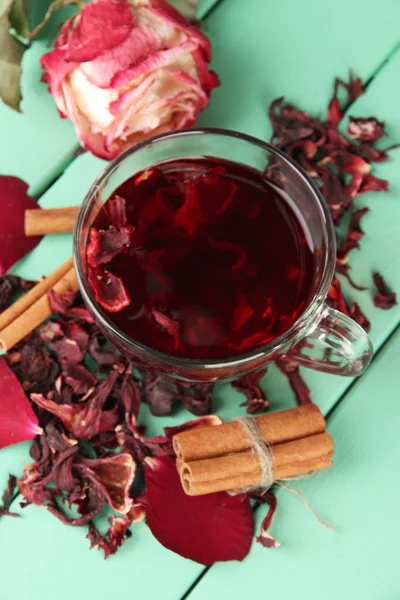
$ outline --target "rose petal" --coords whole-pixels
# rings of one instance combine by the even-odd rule
[[[134,24],[133,15],[129,3],[124,0],[95,0],[88,4],[73,21],[74,25],[71,29],[67,49],[67,61],[80,62],[91,61],[100,56],[107,50],[114,48],[120,44],[129,36]]]
[[[22,258],[40,242],[42,236],[38,236],[26,237],[24,231],[24,223],[25,211],[29,209],[36,209],[40,208],[34,200],[27,195],[28,185],[18,177],[0,175],[0,206],[1,210],[0,233],[0,275],[4,275],[10,267]]]
[[[39,426],[39,422],[21,385],[4,358],[0,358],[0,448],[24,441],[31,440],[42,431]]]
[[[147,459],[145,467],[145,474],[147,494],[147,523],[153,534],[163,546],[185,557],[207,566],[218,561],[243,560],[250,550],[254,527],[253,515],[248,497],[244,495],[231,496],[224,492],[195,497],[190,497],[183,491],[173,457]]]

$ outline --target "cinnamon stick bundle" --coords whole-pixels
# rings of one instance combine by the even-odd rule
[[[78,284],[72,262],[71,258],[45,279],[41,281],[24,296],[8,308],[0,317],[2,327],[0,331],[0,346],[3,350],[8,351],[40,324],[52,313],[48,302],[47,294],[52,288],[57,294],[61,295],[70,290],[74,292],[78,291]]]
[[[222,456],[231,453],[242,452],[251,449],[251,442],[245,430],[239,422],[232,421],[218,425],[203,427],[184,431],[175,435],[173,439],[173,448],[178,460],[185,462]],[[270,444],[276,444],[325,432],[325,420],[319,408],[313,404],[308,404],[291,409],[268,414],[255,417],[257,423],[264,441]]]
[[[26,236],[34,236],[58,233],[72,233],[80,206],[74,206],[68,207],[52,209],[36,209],[26,210],[24,224]]]
[[[244,427],[238,421],[219,425],[201,427],[181,432],[174,436],[173,444],[177,457],[177,467],[184,491],[189,495],[199,495],[229,490],[239,490],[249,486],[258,486],[262,475],[260,457],[252,448],[252,441]],[[271,449],[272,470],[274,480],[312,472],[331,466],[334,447],[332,437],[325,431],[325,419],[317,407],[311,404],[292,409],[261,416],[255,418],[263,440],[269,444]]]

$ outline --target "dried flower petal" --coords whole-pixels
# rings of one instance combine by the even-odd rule
[[[355,118],[349,115],[349,123],[347,129],[347,135],[352,138],[364,142],[372,142],[376,141],[385,135],[384,124],[373,117],[365,118]]]
[[[90,266],[95,268],[103,264],[109,263],[113,258],[122,252],[126,252],[131,244],[131,239],[132,227],[123,227],[119,229],[110,228],[104,231],[90,228],[89,241],[87,248],[87,259]]]
[[[126,540],[130,538],[132,534],[128,528],[131,524],[130,518],[124,517],[118,517],[114,516],[108,519],[110,525],[106,534],[103,537],[93,523],[89,523],[88,533],[86,537],[90,540],[90,549],[91,549],[96,547],[104,551],[104,558],[106,559],[117,552],[118,548],[124,544]]]
[[[234,389],[244,394],[247,400],[240,406],[246,406],[247,413],[252,414],[263,412],[269,408],[269,402],[259,383],[266,373],[266,369],[264,369],[259,371],[247,374],[232,383]]]
[[[132,507],[133,500],[130,496],[130,491],[136,472],[136,463],[130,454],[126,453],[121,453],[114,456],[97,459],[90,459],[82,458],[80,463],[75,466],[86,477],[95,483],[96,487],[100,489],[106,500],[113,510],[126,515]]]
[[[175,215],[175,223],[180,226],[191,236],[195,231],[199,225],[205,221],[205,217],[201,209],[197,192],[196,185],[193,181],[185,181],[185,199],[184,203]]]
[[[175,350],[179,348],[179,323],[170,318],[166,315],[160,311],[153,309],[152,314],[157,323],[170,335],[173,337],[174,343],[174,348]]]
[[[280,546],[280,542],[279,542],[269,534],[267,532],[271,524],[272,519],[277,506],[277,502],[276,498],[270,490],[263,491],[259,491],[251,492],[250,495],[252,499],[256,500],[260,503],[266,503],[270,506],[268,512],[261,525],[260,535],[256,537],[256,542],[260,543],[267,548],[276,548]]]
[[[378,178],[374,176],[369,174],[364,176],[359,189],[359,193],[364,193],[370,191],[388,191],[388,187],[389,183],[388,180]]]
[[[111,312],[118,312],[130,305],[131,301],[121,278],[108,271],[97,268],[98,269],[89,269],[88,279],[93,292],[96,299],[102,307]]]
[[[17,486],[17,481],[16,477],[10,474],[8,479],[7,486],[2,495],[2,500],[3,506],[0,506],[0,517],[4,516],[19,517],[20,515],[14,512],[10,512],[10,507],[16,496],[17,497],[19,492]]]
[[[171,439],[176,434],[186,430],[206,426],[219,425],[223,423],[223,420],[217,415],[213,414],[211,415],[203,416],[193,420],[185,422],[181,425],[170,427],[165,427],[164,432],[167,437]]]
[[[126,208],[126,200],[120,196],[116,195],[115,197],[107,202],[107,209],[110,223],[115,229],[119,229],[127,225]]]
[[[21,385],[4,358],[0,358],[0,448],[24,441],[31,440],[42,431],[39,426],[39,422]]]
[[[349,316],[357,323],[368,333],[370,332],[371,326],[370,322],[362,312],[357,302],[353,302],[350,308],[349,312]]]
[[[106,380],[102,381],[93,391],[88,399],[84,402],[72,405],[59,405],[50,398],[46,398],[41,394],[31,394],[31,398],[37,405],[60,418],[64,425],[73,435],[82,440],[89,440],[103,431],[108,431],[113,430],[118,421],[118,416],[114,410],[105,411],[103,408],[106,401],[109,396],[118,376],[118,371],[112,371]]]
[[[373,275],[373,279],[378,291],[374,293],[373,297],[374,305],[379,308],[386,310],[390,309],[397,304],[396,294],[393,292],[389,292],[388,288],[384,280],[383,276],[376,272]]]
[[[145,475],[147,491],[147,523],[155,537],[167,548],[185,557],[205,565],[209,565],[216,561],[243,560],[250,550],[254,527],[253,515],[248,497],[244,495],[231,496],[224,492],[195,497],[190,497],[183,491],[173,457],[147,459],[145,467]]]
[[[288,380],[290,385],[295,393],[296,399],[298,405],[302,405],[312,403],[310,391],[307,385],[302,377],[300,373],[299,366],[293,363],[282,361],[277,361],[277,365],[279,369],[285,376]]]
[[[27,195],[28,185],[23,181],[17,177],[0,175],[0,202],[1,210],[0,233],[0,275],[4,275],[10,267],[22,258],[40,242],[41,236],[26,237],[24,231],[24,219],[26,210],[40,208],[34,200]]]

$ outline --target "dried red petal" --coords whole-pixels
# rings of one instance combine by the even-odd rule
[[[181,425],[170,427],[165,427],[164,432],[167,437],[171,439],[176,434],[186,430],[206,426],[219,425],[223,423],[223,420],[217,415],[213,414],[200,417],[196,419],[192,420],[186,422]]]
[[[4,516],[19,517],[20,515],[14,512],[10,512],[10,507],[13,501],[19,492],[17,486],[17,481],[16,477],[10,474],[8,479],[7,486],[2,495],[1,501],[2,499],[3,506],[0,506],[0,517]]]
[[[268,512],[261,525],[260,535],[256,537],[256,542],[261,543],[261,545],[267,548],[276,548],[280,546],[280,543],[267,532],[271,524],[271,522],[277,506],[277,502],[276,498],[271,491],[268,490],[263,492],[254,492],[250,494],[251,497],[259,502],[268,504],[269,508]]]
[[[118,312],[130,305],[131,301],[123,283],[122,279],[115,275],[109,271],[98,268],[96,269],[89,269],[88,278],[93,293],[98,303],[104,308],[110,312]]]
[[[90,549],[91,549],[96,547],[104,551],[104,558],[106,559],[117,552],[118,548],[122,546],[126,540],[130,538],[132,534],[128,528],[131,524],[130,518],[124,517],[118,517],[114,516],[108,519],[110,525],[107,532],[103,537],[93,523],[89,523],[89,527],[87,537],[90,541]]]
[[[370,191],[388,191],[388,187],[389,183],[388,180],[378,178],[374,176],[369,174],[364,176],[362,180],[361,185],[359,189],[359,193],[362,193]]]
[[[373,296],[374,305],[379,308],[386,310],[393,308],[397,303],[396,295],[394,292],[390,292],[384,280],[383,276],[376,272],[373,275],[373,279],[376,286],[378,290]]]
[[[97,267],[103,264],[109,263],[113,258],[122,252],[126,252],[131,244],[132,227],[123,227],[119,229],[110,228],[106,230],[98,230],[90,228],[89,241],[87,248],[87,258],[88,262],[91,267]]]
[[[77,342],[71,339],[65,337],[52,343],[51,347],[57,355],[61,365],[64,367],[69,364],[75,364],[83,361],[84,355],[79,346]]]
[[[247,413],[252,414],[263,412],[269,408],[269,402],[265,394],[260,386],[260,381],[265,375],[267,370],[263,368],[263,370],[247,374],[232,382],[232,386],[238,391],[244,394],[247,400],[240,406],[246,406]]]
[[[293,363],[282,361],[277,361],[277,365],[280,371],[284,374],[293,390],[295,394],[297,403],[299,405],[303,405],[307,404],[312,403],[311,395],[310,390],[302,377],[300,373],[299,366]]]
[[[130,454],[126,453],[121,453],[113,456],[97,459],[89,459],[83,458],[76,468],[86,477],[93,482],[100,488],[107,502],[113,510],[122,514],[127,514],[132,506],[133,500],[130,496],[130,489],[134,480],[136,472],[136,463]]]
[[[379,139],[384,135],[386,135],[384,128],[384,122],[379,122],[375,117],[363,118],[355,118],[349,115],[349,123],[346,132],[348,136],[361,142],[373,142]]]
[[[368,334],[371,328],[371,324],[370,322],[362,312],[358,304],[359,303],[353,302],[350,308],[349,312],[349,316],[357,323],[367,332]]]
[[[108,212],[110,223],[115,229],[119,229],[124,227],[127,225],[126,208],[126,200],[120,196],[116,195],[113,199],[109,200],[106,207]]]
[[[34,236],[26,237],[24,231],[24,223],[25,211],[29,209],[39,209],[37,202],[27,195],[28,185],[18,177],[0,175],[0,205],[1,209],[0,232],[0,275],[4,275],[10,267],[25,256],[29,252],[40,242],[43,236]]]
[[[147,492],[147,524],[158,541],[167,548],[185,557],[204,565],[209,565],[218,561],[243,560],[248,553],[252,542],[254,527],[253,514],[248,497],[244,494],[232,496],[224,492],[195,497],[190,497],[183,491],[173,457],[146,459],[145,476]]]
[[[103,431],[109,431],[114,429],[118,421],[118,414],[113,410],[107,411],[103,410],[104,405],[109,396],[118,376],[118,371],[112,371],[108,377],[97,386],[88,399],[83,402],[74,405],[58,404],[50,398],[46,398],[41,394],[31,394],[31,398],[37,405],[60,418],[66,428],[77,438],[83,440],[89,440]]]
[[[331,125],[335,127],[339,124],[343,117],[343,112],[342,112],[338,98],[335,95],[330,102],[328,108],[328,121]]]
[[[349,152],[342,152],[341,156],[343,159],[343,168],[346,173],[353,174],[360,174],[364,175],[368,174],[371,170],[371,165],[362,158]]]
[[[152,314],[157,323],[170,335],[173,337],[174,343],[174,348],[176,351],[179,347],[179,323],[169,317],[163,313],[157,310],[153,309]]]
[[[39,422],[21,385],[4,358],[0,358],[0,448],[21,442],[34,439],[36,435],[40,434],[42,430],[39,426]]]
[[[185,181],[185,200],[183,205],[179,209],[176,214],[175,219],[176,224],[182,227],[189,235],[193,235],[198,226],[206,220],[200,205],[195,182],[191,181]]]

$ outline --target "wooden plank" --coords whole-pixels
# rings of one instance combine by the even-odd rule
[[[350,23],[356,21],[363,39],[370,36],[372,41],[357,54],[358,72],[367,77],[391,48],[397,35],[394,16],[399,14],[400,6],[388,0],[380,4],[373,14],[358,0],[350,5],[342,0],[336,3],[334,12],[328,15],[329,28],[316,0],[308,0],[299,7],[296,2],[266,3],[262,0],[252,0],[251,5],[233,0],[226,0],[215,9],[208,22],[209,32],[215,44],[215,66],[221,74],[223,86],[212,99],[212,105],[201,121],[202,125],[234,127],[266,138],[267,132],[265,109],[271,98],[287,90],[292,100],[298,99],[304,103],[311,97],[316,109],[325,104],[333,76],[343,73],[343,65],[348,65],[348,58],[361,43],[354,40],[354,27],[343,32],[341,10],[345,9]],[[146,593],[149,598],[160,597],[160,585],[163,600],[180,597],[203,568],[180,558],[160,547],[143,524],[134,528],[134,536],[116,558],[104,563],[99,552],[89,553],[83,531],[62,526],[42,508],[29,507],[20,521],[1,519],[0,561],[2,566],[1,589],[6,600],[20,600],[20,590],[14,585],[18,577],[15,566],[23,563],[31,600],[43,598],[44,563],[48,582],[55,586],[59,600],[74,597],[75,588],[71,588],[71,572],[79,588],[79,596],[88,595],[103,600],[114,594]],[[77,159],[43,197],[42,205],[47,207],[74,204],[81,200],[95,176],[102,169],[102,162],[88,154]],[[32,278],[49,272],[70,254],[71,236],[48,237],[15,271]],[[348,384],[348,380],[310,373],[306,375],[324,410],[328,410]],[[0,481],[5,481],[8,470],[18,474],[23,463],[28,460],[26,444],[0,451]],[[276,396],[275,408],[294,402],[281,377],[272,371],[265,383]],[[239,412],[238,405],[242,398],[226,387],[215,406],[227,418]],[[26,172],[29,182],[38,189],[46,178],[36,177],[35,170],[44,169],[45,163],[40,155],[33,166],[18,166],[20,176]],[[176,416],[165,419],[149,419],[145,406],[141,414],[141,420],[150,423],[149,433],[155,433],[164,423],[187,419],[187,414],[182,411]],[[326,51],[315,58],[316,48],[324,48],[328,32],[330,52]],[[32,158],[33,153],[22,150],[21,164]],[[52,125],[49,120],[47,144],[51,144]],[[309,14],[316,14],[316,21],[310,26]],[[337,54],[331,50],[337,46],[341,48]],[[40,151],[36,145],[34,160]],[[241,27],[246,22],[246,35]],[[324,12],[332,10],[326,6]]]
[[[398,566],[398,542],[400,534],[398,469],[400,460],[399,432],[400,416],[398,393],[400,386],[400,375],[398,367],[400,352],[400,329],[382,350],[367,374],[358,381],[330,418],[327,427],[336,441],[335,464],[330,470],[296,485],[322,516],[336,525],[336,532],[327,531],[307,510],[298,498],[283,490],[279,491],[279,506],[271,531],[282,543],[281,548],[268,550],[255,543],[250,555],[243,563],[214,565],[189,596],[190,600],[224,597],[228,588],[230,600],[238,600],[261,592],[279,600],[285,598],[334,600],[353,597],[368,600],[398,598],[400,594],[400,578]]]

